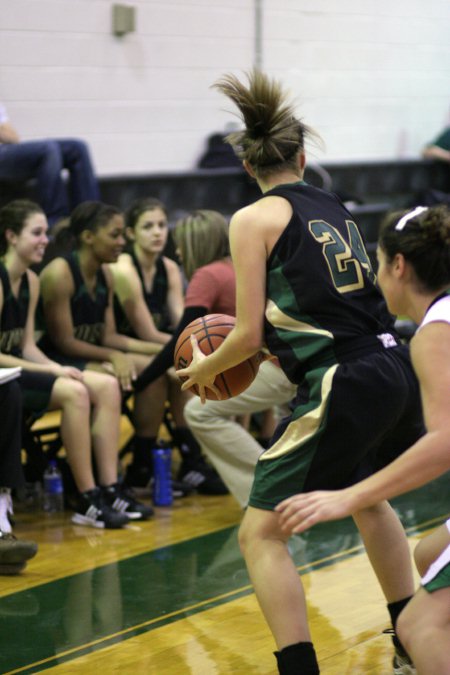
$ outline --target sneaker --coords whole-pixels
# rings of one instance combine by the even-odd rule
[[[408,655],[404,654],[401,654],[397,651],[393,659],[393,671],[394,675],[416,675],[417,671]]]
[[[139,466],[132,464],[128,465],[124,480],[125,484],[130,487],[135,495],[141,497],[151,497],[153,492],[153,472],[151,468],[147,466]],[[193,489],[191,486],[181,481],[176,481],[172,480],[172,495],[174,499],[185,497],[191,493]]]
[[[383,633],[391,636],[392,638],[395,650],[395,654],[393,660],[393,675],[416,675],[417,673],[415,666],[408,655],[402,647],[393,628],[383,629]]]
[[[11,521],[12,521],[13,509],[12,501],[10,491],[8,488],[0,488],[0,529],[3,533],[7,534],[12,532]]]
[[[128,516],[122,513],[116,511],[104,500],[101,488],[97,487],[83,493],[79,497],[78,507],[71,520],[74,524],[89,526],[97,528],[114,529],[118,529],[129,522]]]
[[[216,470],[206,462],[205,458],[201,457],[195,460],[189,459],[182,462],[178,475],[178,479],[187,484],[199,493],[206,495],[225,495],[229,492]]]
[[[37,544],[31,541],[19,540],[11,533],[6,533],[0,530],[0,574],[4,574],[8,575],[20,573],[25,567],[27,561],[36,555],[38,548]]]
[[[136,500],[131,489],[121,483],[115,483],[114,485],[102,488],[104,498],[111,508],[117,512],[125,515],[132,520],[145,520],[154,514],[152,507],[146,505]]]
[[[124,484],[131,488],[136,495],[142,497],[147,497],[151,495],[151,482],[153,473],[150,466],[143,465],[141,466],[132,463],[128,465],[124,479]]]

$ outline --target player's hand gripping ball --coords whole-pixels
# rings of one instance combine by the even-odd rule
[[[179,370],[188,367],[192,360],[192,348],[190,340],[191,334],[195,335],[200,349],[205,355],[209,355],[217,349],[235,326],[235,317],[223,314],[210,314],[195,320],[188,325],[179,336],[175,347],[174,358],[175,369]],[[258,353],[231,368],[217,375],[213,384],[221,391],[221,401],[236,396],[249,387],[255,378],[263,357],[262,353]],[[205,394],[207,399],[218,400],[213,391],[206,390]],[[188,389],[197,395],[200,394],[196,385]]]

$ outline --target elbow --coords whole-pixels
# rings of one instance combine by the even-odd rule
[[[264,343],[262,333],[253,330],[241,329],[237,328],[237,330],[239,341],[243,349],[248,355],[252,355],[256,353],[262,349]]]

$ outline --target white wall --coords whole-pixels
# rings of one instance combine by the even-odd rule
[[[73,135],[88,140],[99,175],[185,170],[194,167],[209,133],[220,130],[233,118],[226,111],[233,107],[209,86],[225,71],[241,74],[255,63],[255,0],[129,0],[136,8],[137,32],[119,38],[111,34],[112,0],[0,0],[0,99],[6,104],[11,118],[24,139]],[[417,156],[422,146],[449,121],[450,91],[450,2],[442,0],[259,0],[263,15],[261,60],[264,70],[282,79],[299,102],[299,114],[320,132],[326,143],[326,153],[314,151],[319,160]]]

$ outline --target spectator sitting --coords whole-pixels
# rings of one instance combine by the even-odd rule
[[[11,123],[4,105],[0,104],[0,179],[23,181],[33,178],[37,180],[37,189],[38,201],[46,214],[50,227],[67,217],[75,206],[84,201],[99,199],[99,190],[87,145],[81,140],[69,138],[22,141],[19,135]],[[70,181],[68,190],[61,174],[63,169],[68,169]]]
[[[162,255],[168,238],[168,224],[166,208],[159,200],[150,198],[136,200],[126,212],[126,234],[132,245],[128,253],[123,253],[116,264],[109,265],[114,279],[115,296],[114,301],[116,324],[119,332],[134,338],[166,344],[171,338],[170,332],[178,325],[183,309],[183,287],[181,271],[177,263]],[[142,446],[136,441],[133,448],[133,458],[126,475],[126,480],[134,489],[146,491],[152,477],[151,455],[148,449],[154,446],[164,415],[166,401],[169,401],[174,427],[171,431],[176,444],[185,458],[191,457],[190,467],[191,475],[195,474],[195,483],[204,494],[217,494],[218,476],[200,461],[199,447],[185,421],[183,412],[186,403],[193,394],[181,391],[180,382],[173,369],[169,369],[158,378],[161,385],[160,395],[153,398],[152,406],[147,410],[149,435]],[[225,488],[220,481],[219,487],[222,492]]]
[[[2,432],[0,436],[0,574],[5,575],[17,574],[25,568],[27,560],[35,556],[37,552],[37,544],[31,541],[19,540],[13,535],[10,518],[13,513],[11,490],[22,487],[24,480],[21,462],[21,436],[22,402],[21,388],[17,381],[14,380],[0,384],[0,404]]]
[[[75,512],[72,521],[77,524],[101,528],[120,528],[132,519],[143,519],[152,514],[150,508],[135,501],[131,495],[125,494],[117,479],[121,404],[119,387],[115,378],[103,373],[83,372],[72,365],[61,364],[47,357],[36,345],[34,337],[34,318],[39,295],[39,277],[28,268],[42,259],[47,241],[47,221],[39,205],[27,200],[16,200],[0,209],[0,362],[2,366],[23,368],[20,383],[24,397],[24,409],[39,415],[47,410],[62,409],[61,436],[78,491]],[[100,486],[95,486],[90,449],[94,451],[99,477]]]
[[[161,344],[128,336],[118,332],[113,311],[114,280],[108,264],[117,262],[125,244],[123,215],[118,208],[98,202],[86,202],[77,207],[71,215],[69,226],[61,231],[58,240],[64,237],[73,239],[73,247],[68,255],[55,257],[41,272],[42,302],[45,332],[38,343],[49,357],[62,364],[76,366],[86,373],[92,370],[111,373],[116,377],[124,393],[131,393],[133,380],[150,362],[152,356],[160,351]],[[135,433],[133,442],[138,451],[151,457],[151,451],[154,446],[155,423],[152,411],[156,401],[165,400],[166,382],[160,379],[134,397],[133,422]]]

